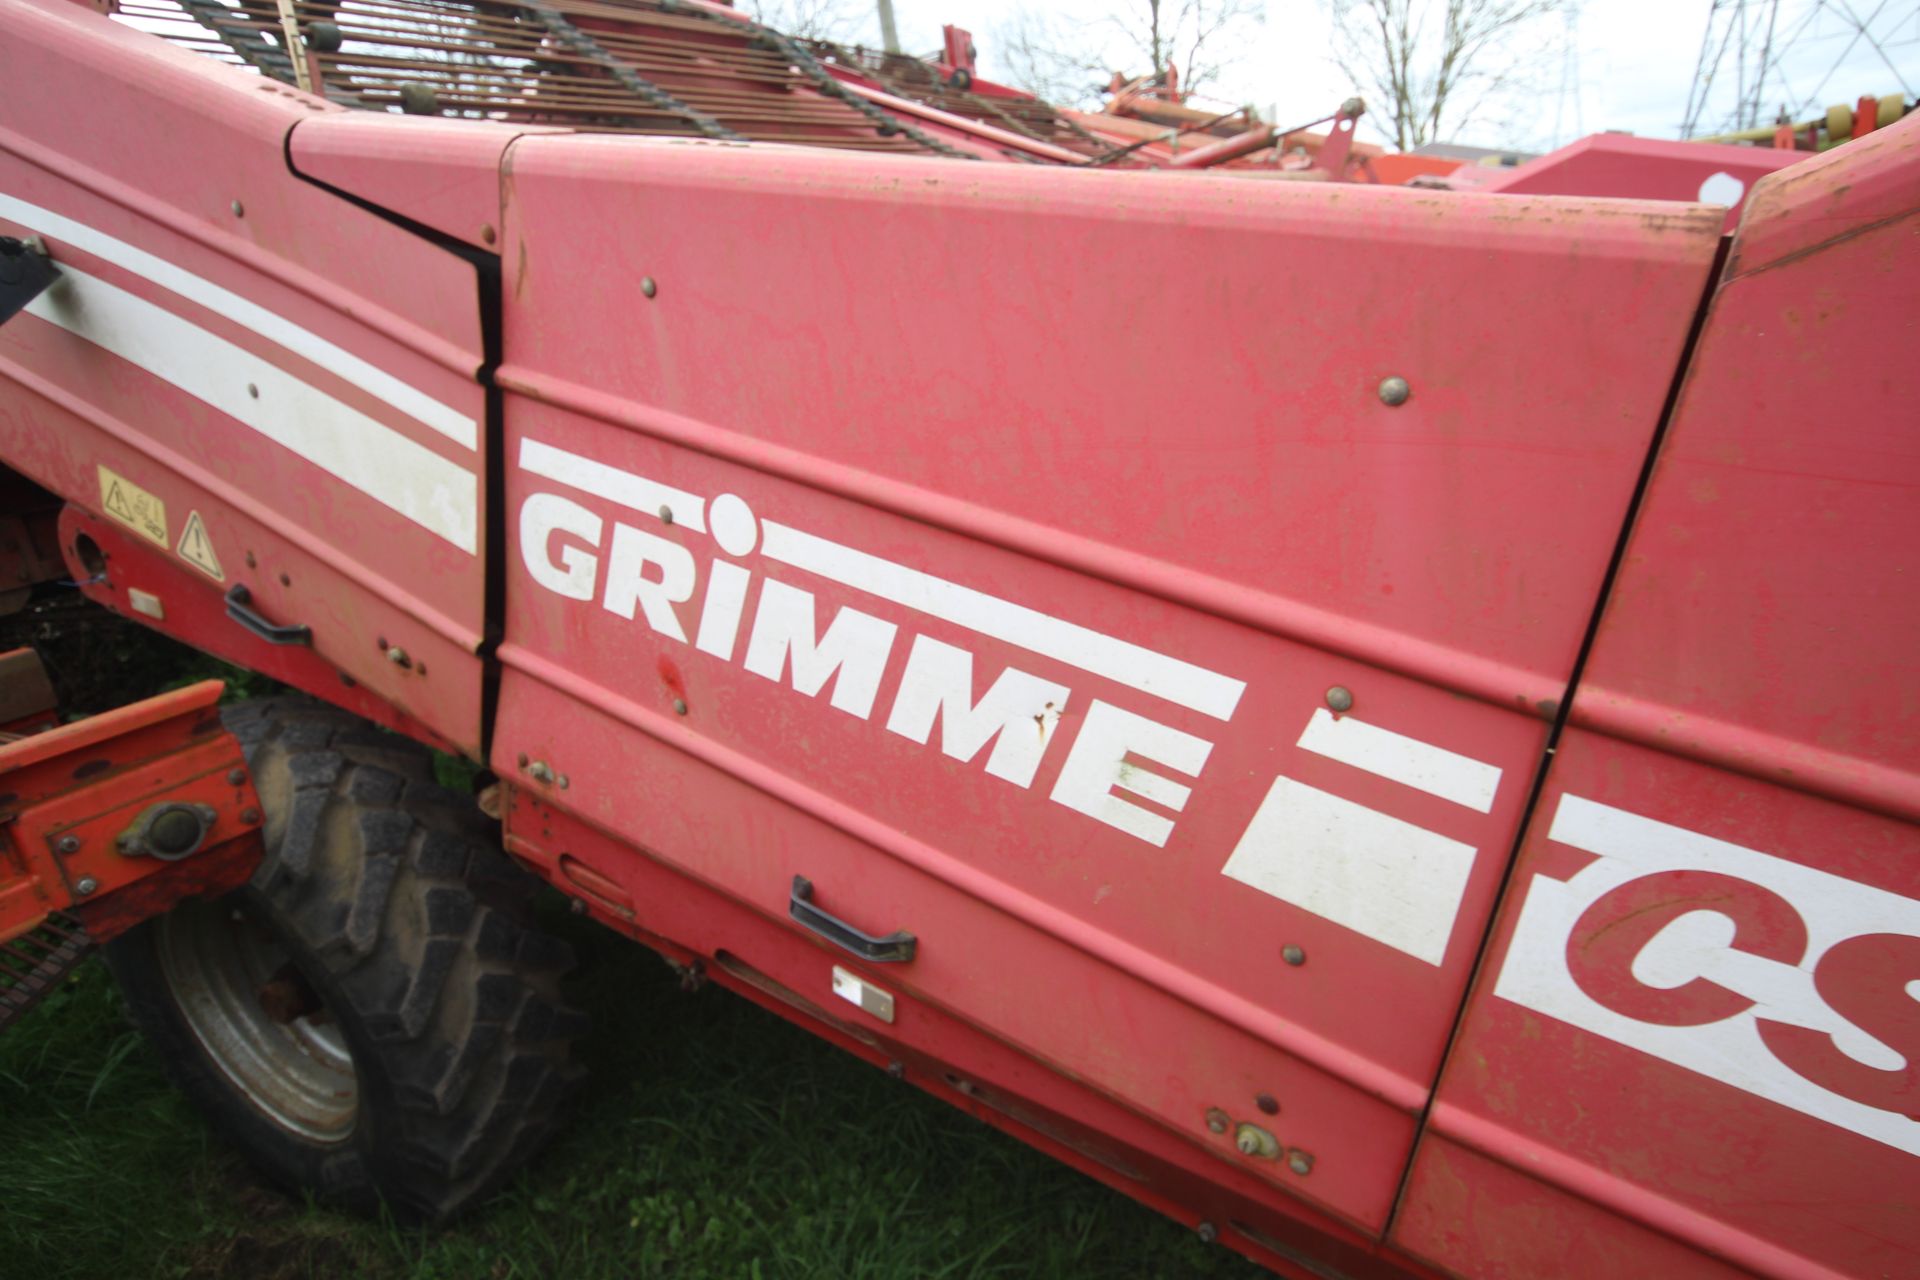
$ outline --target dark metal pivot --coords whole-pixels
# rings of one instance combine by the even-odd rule
[[[60,277],[59,272],[40,244],[0,235],[0,324],[4,324]]]

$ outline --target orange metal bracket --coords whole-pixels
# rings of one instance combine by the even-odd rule
[[[0,747],[0,945],[32,930],[57,912],[76,916],[92,941],[104,941],[189,896],[223,893],[243,883],[258,860],[261,811],[239,741],[223,729],[217,711],[221,683],[206,681]]]

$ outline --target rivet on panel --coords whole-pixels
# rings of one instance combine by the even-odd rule
[[[1378,389],[1379,399],[1390,407],[1397,407],[1405,403],[1410,398],[1410,387],[1406,379],[1398,376],[1391,376],[1382,380]]]
[[[1277,1101],[1272,1095],[1263,1093],[1256,1097],[1256,1105],[1261,1112],[1268,1115],[1276,1115],[1280,1109]]]
[[[1303,948],[1296,944],[1286,944],[1282,950],[1282,958],[1288,965],[1297,967],[1303,965],[1306,958]]]
[[[1209,1109],[1206,1113],[1206,1121],[1208,1129],[1214,1134],[1224,1134],[1230,1126],[1230,1117],[1218,1107]]]
[[[491,245],[496,241],[496,233],[494,227],[489,223],[481,225],[480,232],[480,237],[484,243]]]
[[[244,206],[240,200],[235,199],[230,202],[230,210],[235,217],[244,217]]]
[[[665,524],[670,525],[674,523],[674,515],[671,506],[663,503],[658,510],[658,517]]]
[[[80,840],[76,837],[70,835],[61,837],[56,844],[57,851],[62,854],[71,854],[77,852],[81,846]]]
[[[1353,693],[1345,687],[1336,685],[1329,688],[1326,693],[1325,698],[1328,707],[1336,712],[1345,712],[1351,709],[1354,703]]]
[[[677,697],[673,702],[673,709],[676,714],[683,716],[687,715],[689,710],[687,702],[683,699]]]
[[[1315,1159],[1311,1154],[1298,1149],[1294,1149],[1288,1153],[1286,1164],[1292,1173],[1304,1177],[1310,1173]]]
[[[1202,1243],[1210,1245],[1216,1242],[1218,1235],[1217,1228],[1211,1222],[1200,1222],[1196,1228],[1196,1234]]]
[[[77,896],[88,896],[95,892],[99,886],[97,879],[91,876],[83,876],[74,884],[74,890]]]
[[[648,276],[642,279],[640,288],[644,296],[650,299],[656,296],[658,289],[656,282],[652,277]]]

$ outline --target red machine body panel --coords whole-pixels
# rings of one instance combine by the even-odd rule
[[[609,924],[1285,1272],[1386,1276],[1885,1275],[1912,1264],[1916,1088],[1915,627],[1912,324],[1920,126],[1901,124],[1755,185],[1715,292],[1724,217],[1680,153],[1639,201],[944,161],[901,150],[1005,151],[985,126],[861,89],[934,131],[916,140],[818,81],[844,151],[351,115],[55,0],[10,0],[0,50],[0,233],[42,237],[63,278],[0,329],[0,461],[59,495],[66,566],[93,598],[425,740],[486,760],[504,781],[506,846]],[[701,47],[749,47],[731,16],[640,9]],[[1660,155],[1594,142],[1587,159]]]
[[[1599,1209],[1765,1276],[1881,1276],[1909,1272],[1919,1243],[1910,1195],[1918,1123],[1884,1104],[1911,1096],[1914,1050],[1909,993],[1920,930],[1913,826],[1634,744],[1575,729],[1564,736],[1516,871],[1515,887],[1433,1109],[1394,1242],[1463,1275],[1500,1275],[1503,1255],[1541,1246],[1457,1230],[1457,1200],[1439,1167],[1456,1163],[1429,1145],[1442,1138],[1503,1171],[1479,1184],[1455,1171],[1469,1198],[1521,1195],[1500,1185],[1520,1179],[1540,1240],[1569,1237]]]
[[[1527,1202],[1540,1239],[1577,1237],[1598,1207],[1765,1275],[1910,1275],[1920,1240],[1912,1196],[1920,1135],[1920,749],[1914,733],[1914,645],[1920,602],[1909,580],[1920,476],[1911,302],[1920,301],[1920,129],[1908,122],[1766,180],[1754,194],[1708,317],[1552,767],[1458,1043],[1452,1052],[1394,1239],[1407,1249],[1468,1275],[1518,1274],[1512,1236],[1457,1230],[1461,1201]],[[1456,1148],[1507,1169],[1485,1180],[1459,1171]]]
[[[925,1001],[901,998],[890,1026],[825,993],[848,958],[807,935],[772,924],[754,905],[545,803],[537,789],[515,787],[506,816],[508,849],[581,900],[596,919],[646,941],[682,968],[688,982],[712,980],[1036,1147],[1287,1275],[1307,1280],[1330,1267],[1351,1280],[1404,1280],[1433,1274],[1403,1258],[1386,1255],[1369,1237],[1289,1198],[1275,1198],[1270,1182],[1194,1143],[1167,1141],[1164,1129],[1120,1099],[1093,1089],[998,1038],[991,1030]],[[787,829],[778,801],[676,752],[662,758],[678,769],[661,784],[725,789],[727,798]],[[1049,1009],[1072,1016],[1079,987],[1050,973],[1041,983]],[[613,868],[618,882],[591,873],[594,866]]]
[[[1716,296],[1619,583],[1604,617],[1574,713],[1577,723],[1639,741],[1658,741],[1726,767],[1829,795],[1911,821],[1920,820],[1920,748],[1911,680],[1920,603],[1903,550],[1915,546],[1914,487],[1920,480],[1909,350],[1919,327],[1910,305],[1920,301],[1920,128],[1905,122],[1781,174],[1757,191]],[[1845,662],[1830,660],[1843,641]]]
[[[510,155],[519,241],[508,240],[505,386],[534,398],[576,404],[770,468],[1096,575],[1127,580],[1221,616],[1376,660],[1494,703],[1530,707],[1563,691],[1684,336],[1677,319],[1705,289],[1718,220],[1693,207],[1625,202],[1495,201],[1428,192],[1263,189],[1200,173],[1176,183],[1111,173],[921,162],[866,164],[843,156],[579,136],[523,139]],[[1528,314],[1530,337],[1543,349],[1574,351],[1607,375],[1540,380],[1535,363],[1496,349],[1504,314]],[[1435,327],[1404,292],[1409,278],[1476,298],[1473,314]],[[1403,377],[1412,394],[1397,410],[1380,402],[1379,385]],[[569,268],[588,263],[606,300],[583,295]],[[1018,299],[982,281],[987,271],[1021,281]],[[1539,308],[1551,296],[1592,298],[1594,306]]]
[[[1127,177],[575,138],[529,138],[514,145],[506,227],[507,619],[496,768],[544,787],[547,799],[778,918],[795,875],[810,879],[833,914],[919,935],[919,959],[883,973],[889,990],[962,1016],[1216,1154],[1368,1233],[1383,1230],[1547,733],[1640,466],[1714,251],[1718,214],[1634,205],[1599,206],[1577,251],[1550,233],[1577,205],[1197,180],[1175,198]],[[1543,316],[1532,338],[1585,370],[1546,393],[1499,345],[1496,321],[1438,332],[1381,305],[1414,259],[1493,298],[1581,294],[1593,307]],[[1279,1153],[1245,1155],[1207,1119],[1260,1122],[1259,1095],[1279,1103]],[[1132,298],[1181,298],[1177,325],[1139,327]],[[1343,352],[1269,338],[1301,317]],[[1023,282],[1018,303],[978,284],[985,262]],[[1201,363],[1230,372],[1206,382],[1163,375]],[[1379,389],[1394,375],[1415,389],[1396,406]],[[633,802],[637,793],[674,794],[671,809]],[[1252,282],[1286,278],[1287,302]]]
[[[311,627],[313,648],[335,667],[471,752],[480,747],[485,437],[479,299],[474,266],[384,219],[287,172],[287,131],[331,106],[268,81],[242,76],[66,2],[9,6],[9,38],[0,49],[0,232],[44,240],[64,278],[0,332],[0,372],[24,389],[0,420],[0,447],[10,464],[44,486],[121,520],[199,571],[213,596],[242,583],[263,617]],[[48,83],[88,85],[84,96],[47,94]]]

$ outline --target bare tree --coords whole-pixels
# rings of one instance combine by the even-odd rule
[[[996,27],[988,50],[1007,82],[1046,101],[1065,106],[1094,106],[1109,77],[1099,50],[1060,18],[1059,12],[1037,7],[1022,7],[1011,20]]]
[[[1158,77],[1175,70],[1182,92],[1199,92],[1244,54],[1247,29],[1264,21],[1265,5],[1254,0],[1129,0],[1122,11],[1110,14],[1105,21],[1137,54],[1146,56],[1152,74]]]
[[[847,42],[863,37],[874,12],[873,6],[863,0],[748,0],[743,7],[753,19],[786,35],[803,39]]]
[[[1144,74],[1163,79],[1171,70],[1183,93],[1204,89],[1245,53],[1249,31],[1265,19],[1262,0],[1120,0],[1083,15],[1038,7],[1022,8],[1013,20],[994,29],[993,54],[1011,83],[1049,100],[1066,104],[1092,104],[1115,70],[1130,78]]]
[[[1565,12],[1573,0],[1327,0],[1334,27],[1334,59],[1368,101],[1371,115],[1390,126],[1396,144],[1405,151],[1466,128],[1476,117],[1534,86],[1546,71],[1560,63],[1554,42],[1560,27],[1540,20]]]

